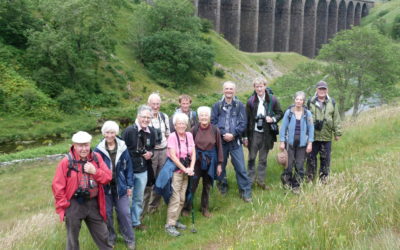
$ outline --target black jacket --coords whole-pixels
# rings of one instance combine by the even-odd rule
[[[250,146],[252,142],[252,137],[255,127],[256,123],[256,119],[259,102],[256,92],[254,92],[249,98],[246,105],[247,121],[247,128],[245,134],[249,141]],[[277,124],[283,117],[283,112],[280,106],[279,102],[275,96],[271,95],[266,91],[265,96],[264,108],[265,108],[267,115],[275,119]],[[277,140],[276,135],[272,133],[269,125],[265,121],[263,125],[264,136],[264,140],[266,144],[268,150],[273,148],[274,142],[278,141]],[[272,102],[271,110],[269,112],[269,106],[271,100]],[[272,97],[272,100],[269,98]]]
[[[153,152],[155,145],[155,132],[152,127],[148,127],[150,130],[150,134],[143,131],[139,132],[136,124],[135,124],[128,127],[123,133],[122,137],[128,149],[133,165],[133,169],[134,173],[140,173],[148,171],[148,181],[147,185],[154,185],[154,173],[152,167],[152,163],[151,159],[146,161],[142,156],[143,152],[139,152],[144,149],[144,150]],[[139,136],[144,136],[145,143],[144,148],[138,147],[140,145],[139,140]]]

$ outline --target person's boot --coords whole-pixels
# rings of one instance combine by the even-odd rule
[[[226,183],[220,183],[217,185],[219,190],[222,195],[226,195],[228,191],[228,184]]]
[[[165,231],[171,236],[176,237],[181,235],[182,234],[178,231],[177,230],[175,227],[176,226],[170,225],[166,225],[165,227]]]
[[[202,215],[207,218],[210,218],[212,215],[209,211],[208,209],[203,209],[202,211]]]
[[[301,191],[300,188],[301,187],[296,186],[298,187],[293,187],[292,190],[293,194],[299,195]]]
[[[282,174],[281,177],[282,184],[284,188],[285,189],[289,189],[291,187],[290,176]]]
[[[257,184],[261,189],[266,190],[270,190],[270,187],[268,186],[264,183],[257,182]]]
[[[185,209],[182,209],[181,215],[184,217],[186,217],[190,216],[190,211]]]

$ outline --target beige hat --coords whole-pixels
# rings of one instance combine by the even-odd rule
[[[72,136],[72,142],[75,143],[90,143],[92,139],[92,136],[88,133],[84,131],[80,131],[76,133]]]
[[[282,165],[285,168],[287,168],[288,164],[288,153],[286,149],[283,150],[278,152],[277,157],[276,156],[278,164]]]

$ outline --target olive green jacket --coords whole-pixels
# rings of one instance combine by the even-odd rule
[[[321,131],[314,130],[314,141],[332,141],[332,136],[342,136],[341,126],[341,122],[337,104],[334,105],[332,97],[327,96],[324,103],[322,108],[320,107],[316,96],[313,96],[309,101],[307,106],[313,115],[314,126],[317,120],[324,121]]]

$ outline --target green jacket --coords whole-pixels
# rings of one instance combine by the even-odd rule
[[[314,141],[332,141],[332,136],[341,136],[342,134],[341,127],[340,123],[341,123],[340,117],[337,105],[334,105],[334,101],[331,97],[327,96],[327,97],[322,108],[319,106],[316,95],[309,100],[308,104],[308,108],[313,114],[314,125],[316,125],[317,121],[323,121],[323,125],[321,130],[319,131],[315,128],[314,135]]]

